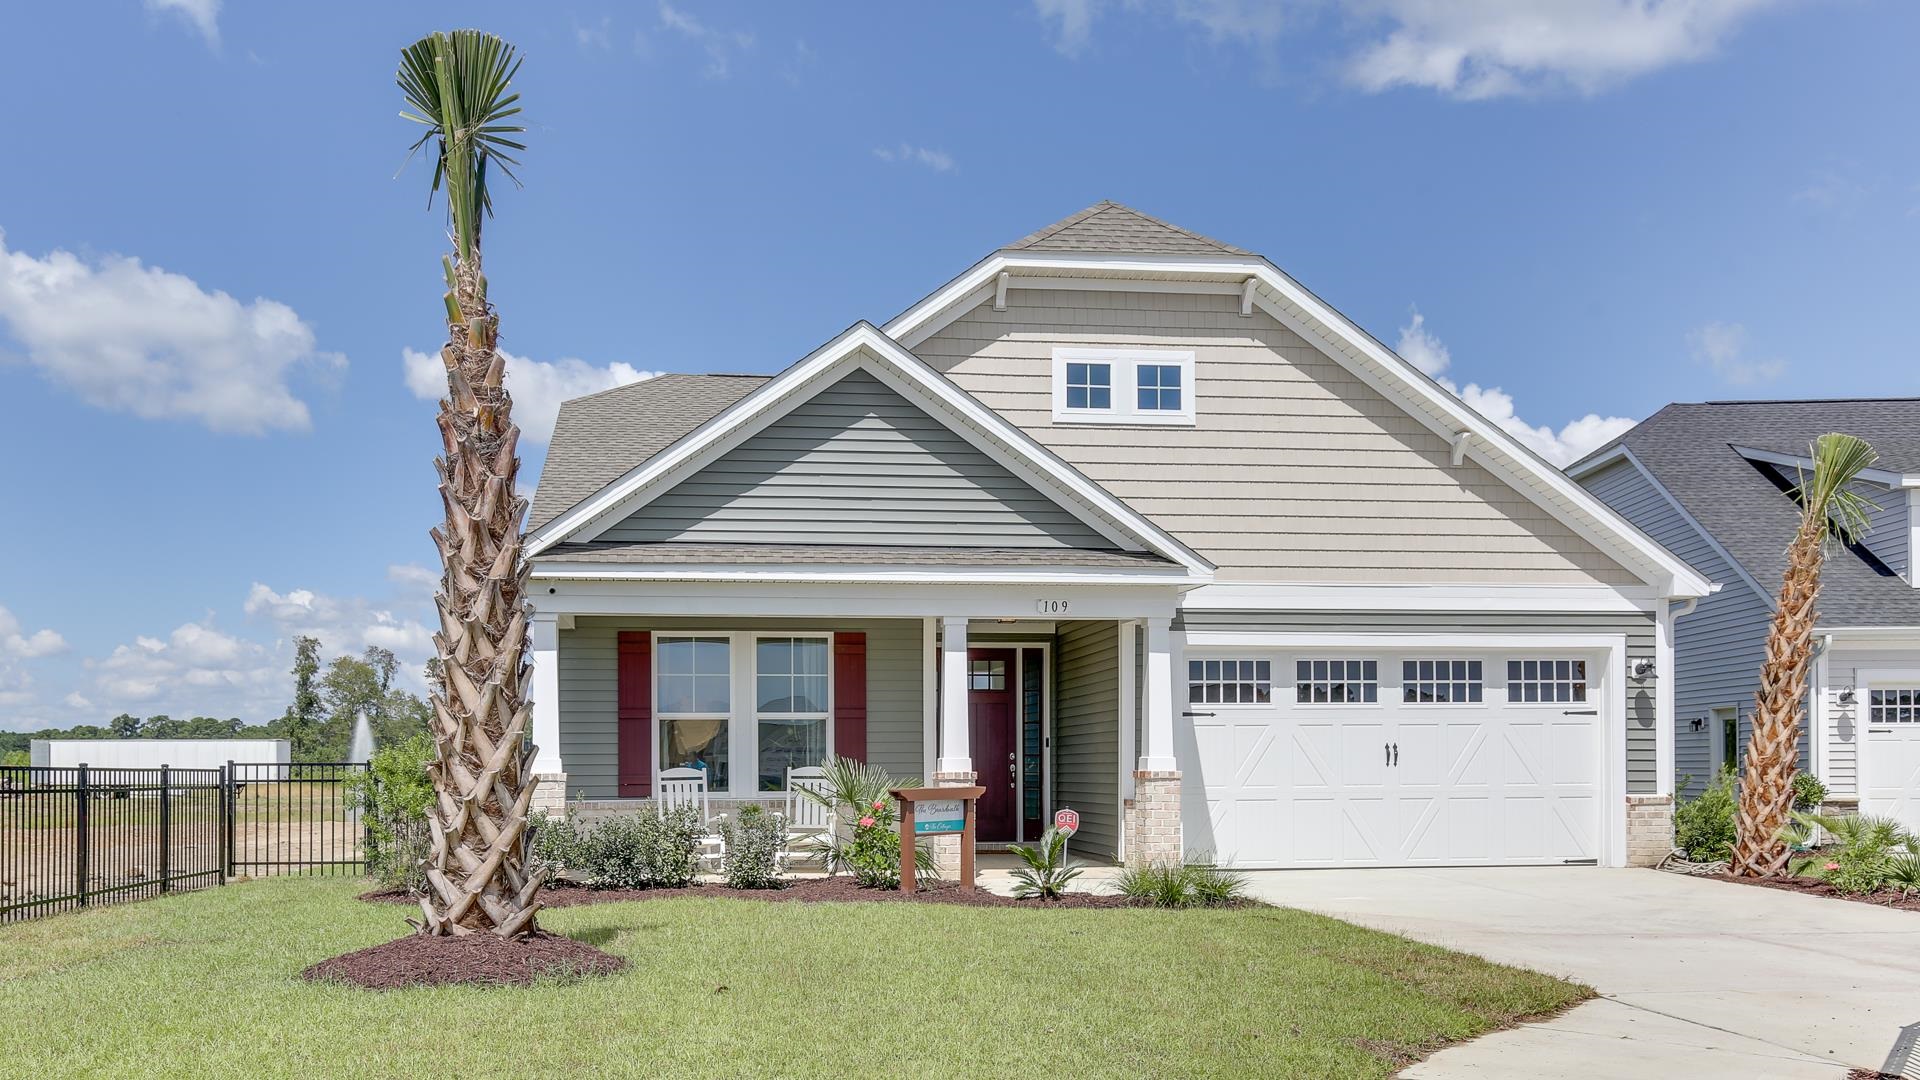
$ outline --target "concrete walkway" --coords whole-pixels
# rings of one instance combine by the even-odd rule
[[[1920,914],[1650,871],[1571,868],[1535,868],[1257,872],[1250,876],[1257,897],[1586,983],[1603,995],[1555,1019],[1450,1048],[1402,1073],[1408,1078],[1643,1078],[1661,1076],[1835,1080],[1854,1066],[1920,1078],[1920,1053],[1911,1047],[1920,1030]]]

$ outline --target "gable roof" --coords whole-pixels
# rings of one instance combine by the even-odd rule
[[[772,378],[765,381],[591,494],[529,531],[526,554],[536,557],[561,545],[594,541],[601,533],[855,369],[864,369],[970,442],[989,453],[1027,483],[1073,513],[1123,549],[1146,552],[1181,568],[1197,582],[1211,579],[1213,565],[962,390],[869,323],[862,321]]]
[[[536,489],[527,528],[533,532],[649,459],[769,380],[772,376],[667,374],[567,401],[561,407]]]
[[[1021,238],[1002,250],[1248,255],[1244,250],[1198,234],[1107,199]]]
[[[1668,597],[1706,596],[1712,587],[1703,577],[1561,471],[1263,257],[1195,234],[1118,204],[1102,203],[998,250],[886,323],[882,332],[911,349],[990,298],[998,304],[1009,287],[1054,287],[1071,283],[1097,288],[1229,290],[1240,295],[1243,315],[1257,307],[1316,346],[1413,417],[1592,544]]]
[[[1671,404],[1567,470],[1574,476],[1586,476],[1627,451],[1743,569],[1769,588],[1777,588],[1786,567],[1786,550],[1801,517],[1797,503],[1737,448],[1746,447],[1792,458],[1805,458],[1815,438],[1837,429],[1866,439],[1882,456],[1877,466],[1895,473],[1920,474],[1920,399],[1850,399],[1806,401],[1733,401]],[[1847,550],[1830,557],[1823,572],[1819,609],[1822,626],[1920,625],[1920,591]]]

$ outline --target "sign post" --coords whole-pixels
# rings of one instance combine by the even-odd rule
[[[1070,837],[1077,833],[1080,821],[1078,812],[1070,808],[1061,808],[1054,814],[1054,828],[1066,838],[1062,844],[1062,863],[1064,866]]]
[[[916,889],[915,842],[919,836],[959,835],[960,846],[960,887],[968,892],[974,889],[975,800],[986,791],[982,786],[891,789],[889,793],[901,803],[900,834],[900,878],[902,891],[911,892]]]

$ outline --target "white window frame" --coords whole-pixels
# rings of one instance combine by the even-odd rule
[[[1457,709],[1474,710],[1486,708],[1490,702],[1486,670],[1489,661],[1486,656],[1433,653],[1429,654],[1404,654],[1395,661],[1402,669],[1396,684],[1396,693],[1392,703],[1397,706],[1425,711]],[[1418,678],[1417,664],[1427,662],[1436,664],[1462,662],[1468,664],[1468,677],[1463,681],[1470,687],[1473,683],[1470,664],[1481,664],[1480,700],[1419,701],[1406,699],[1406,691],[1409,686],[1452,684],[1459,681],[1450,677],[1425,680]],[[1404,667],[1409,662],[1416,664],[1416,677],[1409,681],[1405,676]]]
[[[757,789],[759,738],[758,726],[757,645],[760,638],[813,638],[825,640],[828,648],[826,738],[830,754],[834,745],[836,690],[833,654],[836,632],[811,628],[734,630],[673,629],[651,629],[650,699],[653,779],[657,791],[659,775],[664,769],[661,737],[662,721],[668,718],[660,707],[659,684],[662,673],[660,647],[663,639],[703,638],[728,640],[731,709],[726,713],[674,713],[672,719],[725,719],[730,763],[728,788],[709,786],[709,796],[746,799],[772,797],[783,792],[762,792]],[[812,714],[769,714],[769,718],[778,719]]]
[[[1272,709],[1281,704],[1276,698],[1276,684],[1291,691],[1291,683],[1276,683],[1274,676],[1276,667],[1283,665],[1284,661],[1278,654],[1252,651],[1235,653],[1221,652],[1188,652],[1184,657],[1183,671],[1185,692],[1179,699],[1178,704],[1184,710],[1225,708],[1230,710],[1241,709]],[[1207,680],[1203,666],[1202,678],[1196,683],[1191,674],[1190,665],[1194,663],[1209,663],[1265,663],[1269,665],[1267,684],[1268,700],[1264,702],[1255,701],[1213,702],[1191,700],[1192,688],[1196,685],[1204,686],[1210,681],[1223,686],[1231,683],[1238,685],[1248,681],[1236,679]],[[1258,688],[1257,666],[1252,684]]]
[[[1190,350],[1059,347],[1052,350],[1052,417],[1055,422],[1125,425],[1195,426],[1196,419],[1195,353]],[[1068,363],[1093,363],[1111,366],[1111,396],[1109,409],[1068,409],[1066,379]],[[1138,408],[1139,370],[1141,366],[1175,366],[1180,370],[1181,410],[1142,410]]]
[[[1500,658],[1497,684],[1504,698],[1504,705],[1524,709],[1582,709],[1595,708],[1595,684],[1593,660],[1581,654],[1544,649],[1539,651],[1511,652]],[[1569,683],[1579,683],[1585,690],[1581,700],[1555,701],[1527,701],[1512,696],[1511,691],[1513,682],[1527,683],[1525,677],[1515,680],[1507,677],[1508,663],[1529,661],[1552,662],[1562,660],[1584,662],[1582,674],[1576,678],[1569,678]],[[1532,681],[1538,684],[1556,684],[1561,680],[1536,678]]]
[[[1286,702],[1291,708],[1376,709],[1399,704],[1400,687],[1397,678],[1390,683],[1381,677],[1381,668],[1390,668],[1391,661],[1376,653],[1344,652],[1336,653],[1296,653],[1287,658],[1294,677],[1287,682]],[[1362,663],[1362,677],[1356,685],[1365,685],[1364,664],[1370,662],[1375,664],[1374,680],[1375,698],[1371,701],[1303,701],[1299,699],[1298,665],[1303,662],[1310,664],[1317,662]],[[1345,685],[1351,681],[1344,678],[1334,680],[1329,678],[1326,685]],[[1395,692],[1390,698],[1385,690],[1390,684]],[[1308,683],[1311,687],[1315,682],[1310,668]]]

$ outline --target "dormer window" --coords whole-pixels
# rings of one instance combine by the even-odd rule
[[[1125,425],[1193,425],[1195,421],[1194,356],[1191,351],[1082,348],[1060,348],[1053,351],[1053,418],[1056,422]]]

